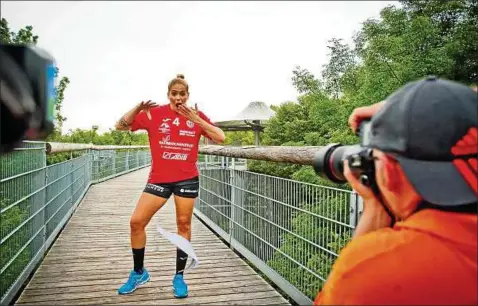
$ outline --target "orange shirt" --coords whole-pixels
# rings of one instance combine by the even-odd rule
[[[322,291],[318,294],[314,302],[315,305],[374,304],[384,305],[388,304],[401,305],[409,304],[448,305],[478,304],[477,293],[477,214],[456,213],[427,209],[415,214],[403,222],[397,222],[394,227],[375,231],[354,239],[344,248],[337,260]]]

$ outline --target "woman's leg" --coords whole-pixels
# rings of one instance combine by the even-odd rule
[[[191,239],[191,223],[194,206],[195,202],[195,198],[188,198],[175,195],[174,197],[175,201],[176,211],[176,219],[178,235],[179,235],[190,241]],[[179,248],[177,251],[177,256],[176,273],[182,274],[186,265],[188,255]]]
[[[142,273],[144,257],[144,253],[146,242],[146,234],[145,229],[156,212],[166,203],[169,199],[143,192],[130,220],[130,237],[134,260],[134,270],[138,273]]]
[[[175,183],[173,191],[175,200],[176,214],[177,230],[179,235],[190,241],[191,239],[191,222],[195,201],[199,192],[199,180],[196,176],[196,178],[189,179],[181,182]],[[188,296],[188,289],[187,285],[184,281],[183,274],[187,261],[188,255],[182,250],[178,248],[177,250],[176,269],[176,273],[173,279],[173,286],[174,296],[177,298],[184,298]]]
[[[146,283],[149,279],[149,274],[143,266],[146,241],[146,237],[145,228],[155,214],[167,201],[170,195],[166,193],[162,193],[161,196],[150,191],[153,186],[147,186],[141,196],[130,220],[130,238],[133,255],[134,268],[131,272],[127,282],[118,289],[118,294],[126,294],[131,293],[136,290],[137,286]],[[163,192],[165,188],[159,186]]]
[[[176,211],[176,218],[178,234],[183,237],[190,241],[191,239],[191,221],[195,202],[195,198],[183,197],[176,195],[174,197],[175,201]],[[184,281],[183,274],[187,262],[188,256],[183,250],[177,248],[176,261],[176,272],[175,276],[173,280],[173,284],[174,296],[178,298],[184,298],[188,296],[188,289],[187,285]]]

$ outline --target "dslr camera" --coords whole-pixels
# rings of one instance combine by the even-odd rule
[[[336,143],[330,144],[321,149],[316,153],[313,164],[313,168],[318,175],[335,183],[346,183],[347,181],[343,173],[344,172],[343,161],[348,160],[350,170],[359,176],[361,183],[372,188],[375,192],[378,190],[376,185],[375,176],[375,167],[372,148],[366,147],[369,144],[371,129],[370,119],[362,121],[358,129],[358,134],[360,138],[360,144],[352,145],[343,145]]]
[[[44,138],[53,131],[54,126],[56,95],[55,83],[56,71],[53,58],[45,51],[35,46],[25,45],[0,44],[0,94],[1,110],[0,154],[12,151],[15,146],[23,140],[39,140]]]

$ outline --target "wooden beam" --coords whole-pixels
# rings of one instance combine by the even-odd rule
[[[128,149],[132,149],[149,148],[149,145],[134,145],[128,146],[106,145],[83,144],[81,143],[70,143],[50,142],[46,142],[46,150],[47,154],[66,152],[78,151],[91,149],[96,150],[105,150]]]
[[[205,145],[199,145],[199,153],[203,154],[221,156],[240,158],[248,159],[290,163],[302,165],[313,165],[314,158],[317,152],[324,147],[320,146],[234,146]],[[90,149],[95,150],[137,149],[149,149],[149,145],[134,145],[128,146],[106,145],[101,145],[73,143],[46,142],[46,148],[47,154],[66,152],[78,151]]]
[[[251,131],[253,130],[252,127],[242,126],[244,127],[225,127],[217,126],[219,127],[224,131]]]
[[[259,160],[278,162],[284,162],[305,165],[313,165],[314,158],[317,152],[324,147],[318,146],[310,146],[306,147],[302,146],[245,146],[241,147],[231,146],[205,145],[199,147],[199,153],[204,154],[240,158]]]

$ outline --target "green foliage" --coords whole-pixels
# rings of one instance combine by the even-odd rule
[[[330,55],[330,62],[325,67],[324,71],[322,72],[322,76],[325,81],[324,86],[324,90],[327,94],[332,95],[336,99],[338,99],[340,94],[343,92],[343,88],[351,81],[349,77],[343,78],[344,74],[350,70],[355,65],[355,57],[350,47],[343,43],[342,39],[333,38],[329,41],[330,45],[328,47],[330,50],[329,57]]]
[[[293,71],[293,75],[292,80],[294,86],[295,86],[299,93],[303,94],[314,93],[319,91],[321,87],[321,82],[317,79],[307,70],[303,69],[297,65]]]
[[[62,77],[59,82],[58,86],[56,86],[55,91],[56,96],[55,111],[56,109],[55,118],[56,122],[55,123],[55,132],[58,133],[60,132],[64,122],[68,119],[62,115],[61,112],[62,107],[62,103],[64,99],[64,93],[67,87],[70,82],[68,77]],[[59,71],[57,67],[56,72],[56,76],[58,76]]]
[[[254,133],[251,131],[241,131],[233,132],[227,131],[229,132],[225,132],[226,138],[224,145],[242,146],[249,145],[253,145],[254,143]]]
[[[331,270],[337,255],[340,251],[352,237],[352,230],[348,228],[336,224],[323,218],[317,218],[314,214],[318,215],[345,223],[348,223],[348,207],[344,205],[340,197],[323,199],[318,203],[309,204],[301,207],[310,212],[298,214],[292,221],[292,231],[295,235],[287,233],[282,236],[282,243],[279,251],[275,252],[273,257],[267,264],[302,292],[312,299],[323,286],[324,282]],[[296,264],[291,262],[289,257],[303,264],[307,269],[301,267]],[[319,247],[312,247],[311,243]],[[320,278],[313,275],[318,274]]]
[[[30,43],[36,44],[38,40],[38,36],[33,34],[33,27],[29,25],[21,29],[17,32],[11,31],[9,27],[8,22],[5,18],[1,18],[0,25],[0,42],[4,44],[25,44],[23,43],[32,44]]]

